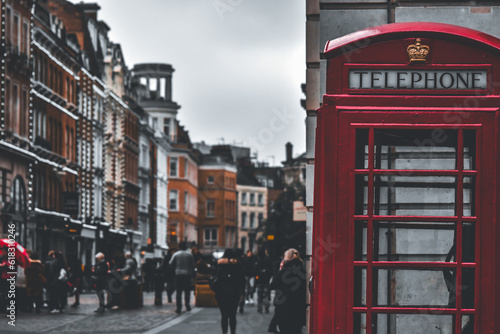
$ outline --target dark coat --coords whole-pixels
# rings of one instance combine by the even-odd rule
[[[45,263],[45,276],[47,280],[47,285],[52,288],[56,288],[60,287],[60,282],[59,277],[61,273],[61,268],[62,270],[63,266],[62,262],[58,259],[54,257],[48,259]]]
[[[263,286],[269,285],[270,280],[273,275],[273,268],[272,264],[270,260],[267,256],[263,257],[259,257],[254,267],[255,273],[255,281],[257,285],[265,285]]]
[[[214,275],[217,279],[217,287],[215,290],[216,296],[220,297],[223,296],[235,296],[239,298],[241,292],[244,288],[245,284],[245,275],[242,267],[239,261],[235,259],[222,258],[218,260]]]
[[[26,292],[27,296],[41,296],[43,292],[43,285],[45,284],[46,280],[43,266],[41,262],[37,260],[31,260],[29,267],[25,268],[26,284]]]
[[[286,262],[281,270],[274,275],[271,284],[271,289],[276,290],[275,301],[274,299],[276,317],[280,328],[289,328],[299,332],[305,322],[306,310],[306,271],[304,263],[298,259],[294,259]]]
[[[97,290],[105,289],[106,287],[107,280],[107,276],[109,268],[107,263],[104,259],[95,265],[93,275]]]

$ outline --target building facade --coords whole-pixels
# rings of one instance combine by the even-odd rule
[[[256,253],[259,245],[262,245],[262,238],[264,229],[264,223],[267,219],[268,209],[268,193],[267,188],[257,183],[257,185],[237,184],[238,200],[238,247],[242,249],[245,252],[249,250]]]
[[[213,146],[209,155],[202,155],[198,175],[198,242],[202,252],[210,252],[227,248],[236,247],[237,218],[236,166],[229,146],[222,145],[220,146]]]

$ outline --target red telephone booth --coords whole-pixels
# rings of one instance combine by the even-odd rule
[[[423,334],[500,333],[500,281],[497,276],[500,260],[498,213],[500,157],[498,144],[500,129],[500,40],[480,32],[456,26],[431,23],[400,23],[366,29],[329,42],[324,50],[328,61],[326,94],[319,110],[316,143],[314,225],[313,230],[312,285],[310,333]]]

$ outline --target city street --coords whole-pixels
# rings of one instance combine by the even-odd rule
[[[21,313],[16,320],[16,327],[7,326],[7,318],[3,318],[4,323],[0,325],[1,333],[91,333],[95,334],[106,333],[134,333],[153,334],[170,333],[174,334],[181,333],[220,333],[220,314],[218,308],[204,308],[194,307],[191,312],[184,312],[178,316],[175,312],[175,303],[165,303],[161,306],[154,306],[154,293],[144,293],[144,307],[136,310],[125,310],[119,309],[107,310],[103,315],[98,315],[93,312],[96,306],[97,300],[94,294],[85,294],[81,296],[81,305],[77,308],[69,307],[64,314],[48,314],[47,309],[43,309],[41,314],[31,314]],[[272,307],[270,314],[258,314],[255,305],[246,305],[244,314],[238,314],[237,332],[242,334],[267,333],[268,324],[272,316]],[[70,296],[69,303],[73,301]]]

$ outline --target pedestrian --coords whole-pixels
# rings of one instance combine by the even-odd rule
[[[90,292],[93,290],[92,275],[92,266],[90,257],[87,257],[86,260],[83,271],[84,272],[83,279],[83,288],[84,288],[86,292]]]
[[[80,306],[80,295],[82,287],[82,281],[84,273],[83,273],[81,261],[77,257],[73,257],[69,264],[68,268],[69,284],[71,289],[70,294],[75,296],[75,300],[71,307],[74,308]]]
[[[251,305],[254,304],[255,282],[254,268],[255,262],[255,258],[252,251],[248,250],[244,259],[243,266],[244,264],[244,269],[246,277],[246,283],[245,287],[246,295],[245,294],[246,299],[246,303]]]
[[[257,310],[260,314],[264,310],[267,315],[269,313],[270,301],[270,280],[273,273],[272,263],[266,253],[265,249],[261,248],[258,252],[257,260],[254,267],[255,275],[255,285],[257,293]]]
[[[116,270],[122,274],[122,279],[125,280],[136,280],[137,278],[137,263],[133,258],[131,252],[127,251],[125,254],[125,266],[122,268]]]
[[[46,282],[43,265],[39,259],[38,254],[34,253],[30,253],[30,266],[25,267],[26,285],[26,291],[28,303],[28,311],[32,313],[34,304],[35,313],[40,313],[43,305],[43,287]]]
[[[281,333],[292,334],[296,334],[300,333],[305,322],[306,310],[306,273],[305,266],[299,255],[299,252],[295,249],[291,248],[286,251],[284,257],[281,268],[273,277],[270,288],[276,290],[275,305],[275,313],[279,329]]]
[[[245,255],[242,249],[237,247],[234,251],[236,256],[236,258],[242,265],[242,267],[245,273],[245,268],[243,264],[245,263]],[[239,310],[240,314],[244,314],[244,309],[246,298],[246,294],[245,289],[242,289],[240,296],[239,305]]]
[[[147,258],[143,264],[141,269],[143,274],[144,285],[144,289],[146,292],[150,292],[153,288],[153,284],[154,266],[152,259],[148,258]]]
[[[182,307],[182,293],[184,293],[185,305],[187,312],[191,310],[190,304],[191,284],[194,272],[195,272],[195,261],[193,256],[190,251],[187,250],[187,243],[183,241],[179,243],[180,250],[174,253],[170,261],[170,265],[174,268],[175,272],[176,300],[176,313],[181,313]]]
[[[57,259],[61,265],[61,268],[59,272],[58,281],[57,296],[59,300],[59,312],[62,314],[67,306],[68,284],[68,270],[64,256],[60,250],[55,253],[56,260]]]
[[[228,324],[229,326],[231,334],[235,334],[237,322],[236,319],[236,315],[241,294],[241,291],[244,290],[245,284],[245,275],[242,265],[236,257],[235,252],[231,249],[226,249],[222,257],[218,260],[215,273],[210,280],[210,285],[215,294],[215,295],[221,315],[221,326],[223,334],[228,334]]]
[[[95,286],[99,303],[99,307],[93,311],[97,313],[101,313],[105,311],[105,300],[106,290],[107,278],[109,267],[105,260],[105,255],[100,252],[95,255],[96,263],[93,270],[92,275],[92,279],[95,284]]]
[[[161,266],[164,277],[164,278],[166,285],[165,289],[167,294],[168,302],[168,303],[172,303],[172,295],[175,290],[175,271],[170,264],[170,260],[171,260],[173,255],[176,251],[176,249],[174,248],[169,248],[162,262]]]
[[[59,278],[61,275],[61,270],[64,268],[61,262],[56,256],[56,250],[52,250],[48,252],[48,257],[44,265],[45,269],[45,276],[47,280],[47,288],[49,313],[56,313],[60,312],[62,306],[60,304],[60,282]]]

